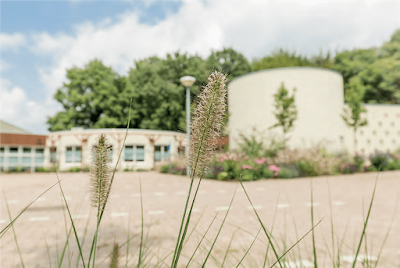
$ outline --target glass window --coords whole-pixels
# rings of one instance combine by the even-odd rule
[[[31,162],[31,157],[22,157],[22,163],[25,164],[30,164]]]
[[[145,153],[144,146],[137,146],[136,149],[136,161],[144,161],[145,157]]]
[[[36,148],[36,153],[37,155],[41,155],[44,154],[44,148]]]
[[[66,161],[67,163],[71,163],[72,161],[72,147],[67,147],[66,150]]]
[[[164,155],[163,156],[164,160],[168,160],[170,157],[170,155],[169,146],[164,146]]]
[[[35,164],[43,164],[44,162],[44,157],[40,156],[41,157],[35,157]]]
[[[11,147],[9,148],[10,152],[11,153],[18,153],[18,147]]]
[[[75,147],[74,162],[81,162],[81,147]]]
[[[4,157],[2,155],[0,158],[0,163],[3,164],[4,162]]]
[[[161,153],[161,146],[155,146],[155,161],[160,161],[162,160]]]
[[[126,161],[132,162],[133,160],[133,146],[125,146],[124,155],[125,162]]]
[[[4,153],[4,147],[0,147],[0,153]]]
[[[24,147],[23,149],[23,153],[31,153],[31,148],[27,147]]]
[[[113,147],[111,146],[109,150],[108,155],[111,161],[113,160]]]
[[[8,159],[8,163],[11,164],[18,164],[18,157],[9,157]]]
[[[50,162],[52,163],[56,163],[57,161],[57,151],[56,147],[51,147],[50,150]]]

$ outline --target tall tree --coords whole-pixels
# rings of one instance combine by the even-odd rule
[[[154,57],[135,62],[135,68],[132,68],[129,73],[126,91],[124,94],[126,100],[133,98],[133,105],[132,109],[137,113],[138,118],[131,127],[147,129],[180,130],[186,130],[185,115],[186,115],[185,100],[185,87],[180,83],[179,79],[183,76],[190,75],[195,77],[197,81],[191,88],[191,100],[195,102],[195,97],[199,91],[198,87],[205,84],[207,80],[208,71],[204,60],[197,56],[190,56],[176,52],[177,53],[167,55],[166,59],[161,59]]]
[[[293,128],[293,124],[297,117],[297,109],[295,103],[295,95],[296,89],[294,88],[292,96],[290,96],[288,91],[285,87],[283,82],[277,92],[274,96],[275,100],[275,105],[274,103],[275,110],[274,114],[278,122],[274,125],[270,127],[270,129],[278,127],[282,128],[284,135],[288,132]]]
[[[101,61],[97,60],[93,60],[86,65],[83,69],[75,67],[71,69],[67,70],[68,83],[64,83],[62,87],[57,90],[54,97],[63,106],[63,111],[58,112],[54,117],[49,117],[47,121],[50,131],[70,129],[73,127],[95,128],[100,127],[118,127],[122,124],[114,116],[122,113],[124,107],[119,106],[118,96],[124,89],[124,79],[110,68],[103,65]]]
[[[207,67],[210,71],[213,70],[218,70],[228,75],[228,79],[231,80],[241,75],[251,72],[251,67],[248,61],[244,56],[244,55],[238,52],[231,48],[225,48],[220,51],[213,51],[207,59]]]
[[[287,67],[298,66],[312,66],[312,62],[305,56],[297,55],[286,50],[280,49],[280,50],[273,52],[272,55],[262,58],[263,59],[253,61],[252,66],[252,70],[254,71],[273,68]]]
[[[345,95],[345,99],[347,103],[347,107],[345,107],[343,112],[342,117],[345,122],[347,126],[353,128],[354,148],[357,155],[357,141],[356,136],[357,130],[361,127],[366,126],[368,122],[365,118],[362,118],[362,114],[367,112],[363,105],[363,100],[365,89],[361,81],[358,77],[353,77],[355,78],[350,79],[349,85],[349,89],[347,91]]]

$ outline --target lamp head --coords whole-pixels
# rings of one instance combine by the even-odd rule
[[[196,80],[196,78],[192,76],[185,76],[180,78],[180,82],[186,87],[189,87],[193,85]]]

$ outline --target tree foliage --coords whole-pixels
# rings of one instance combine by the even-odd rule
[[[345,107],[343,112],[342,117],[346,124],[353,129],[354,135],[354,145],[356,151],[356,143],[357,145],[356,137],[356,133],[359,128],[367,125],[368,121],[364,118],[362,118],[362,114],[367,112],[363,105],[363,101],[365,89],[361,81],[358,77],[350,78],[349,84],[349,88],[346,92],[345,99],[347,103],[347,107]]]
[[[120,76],[109,67],[107,67],[98,60],[93,60],[82,69],[74,67],[74,68],[67,70],[68,83],[64,83],[62,87],[58,89],[54,96],[57,101],[63,106],[63,111],[57,113],[54,117],[48,118],[49,130],[54,131],[68,129],[75,127],[93,128],[104,127],[117,127],[119,123],[116,117],[119,117],[124,107],[119,106],[118,96],[124,89],[124,78]]]
[[[231,80],[241,75],[251,72],[251,66],[246,58],[240,53],[236,51],[231,48],[225,48],[221,51],[213,51],[207,60],[207,66],[209,70],[217,70],[224,73],[228,74],[228,79]]]
[[[285,88],[283,82],[278,90],[278,92],[274,95],[275,101],[275,105],[274,103],[275,110],[274,114],[278,122],[274,125],[270,127],[270,129],[278,127],[282,127],[283,133],[285,134],[290,131],[293,127],[293,123],[297,118],[297,109],[295,103],[295,93],[296,89],[293,90],[292,96],[289,96],[289,91]]]

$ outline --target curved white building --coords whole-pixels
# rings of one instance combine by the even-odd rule
[[[274,97],[283,82],[291,95],[296,87],[295,99],[298,115],[292,131],[287,134],[289,147],[308,147],[321,143],[331,149],[338,150],[344,149],[345,143],[346,127],[340,115],[344,106],[343,80],[340,73],[328,69],[307,67],[288,67],[258,71],[241,76],[230,82],[228,94],[229,115],[230,148],[235,149],[237,145],[239,134],[250,135],[254,128],[258,131],[267,131],[270,126],[274,125],[277,121],[274,115]],[[268,131],[280,135],[284,134],[279,127]]]

